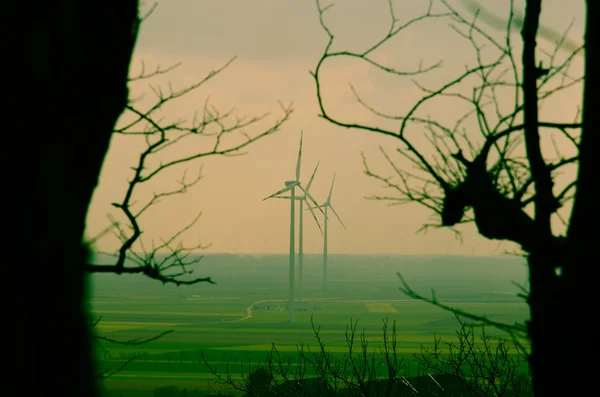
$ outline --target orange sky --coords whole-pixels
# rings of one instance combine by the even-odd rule
[[[132,65],[132,74],[136,74],[143,60],[147,69],[182,62],[181,66],[165,76],[131,86],[131,98],[141,98],[142,105],[153,97],[147,83],[180,88],[199,80],[234,56],[239,57],[229,68],[192,94],[182,98],[161,113],[165,120],[192,119],[195,110],[202,109],[207,97],[222,111],[235,106],[236,114],[250,116],[272,111],[271,121],[280,116],[277,101],[295,104],[292,118],[278,133],[250,146],[247,155],[239,157],[201,159],[187,165],[190,175],[202,165],[205,178],[185,195],[167,199],[140,218],[145,246],[167,238],[202,210],[200,221],[182,238],[186,244],[213,243],[207,252],[284,253],[289,249],[289,202],[282,200],[261,201],[294,176],[300,130],[305,131],[301,180],[306,183],[317,161],[321,163],[311,191],[317,201],[325,201],[334,172],[337,179],[331,202],[347,226],[345,231],[334,218],[330,219],[329,252],[336,253],[436,254],[494,254],[514,249],[510,244],[488,241],[478,236],[474,226],[464,227],[463,244],[448,230],[433,230],[425,234],[415,234],[421,225],[432,220],[430,211],[416,204],[389,207],[385,203],[365,200],[365,196],[388,193],[378,182],[364,176],[360,152],[364,151],[373,167],[385,175],[392,175],[377,149],[380,144],[392,153],[397,145],[396,140],[365,132],[338,128],[319,118],[314,83],[308,71],[313,70],[326,42],[326,36],[320,27],[314,1],[240,0],[170,0],[161,2],[150,18],[143,23]],[[358,62],[342,60],[329,63],[323,75],[327,88],[327,108],[336,116],[385,125],[355,103],[347,85],[351,82],[366,100],[387,111],[403,111],[417,100],[419,92],[406,80],[391,79]],[[442,20],[422,24],[380,50],[377,58],[395,66],[416,66],[421,58],[426,63],[444,59],[444,69],[423,82],[432,87],[452,76],[469,61],[472,51]],[[88,236],[93,236],[108,225],[107,213],[119,213],[110,203],[121,200],[143,144],[138,138],[119,137],[113,139],[88,216]],[[343,45],[356,49],[364,48],[385,33],[389,19],[386,0],[338,0],[336,6],[329,11],[328,22]],[[566,9],[562,0],[545,0],[542,23],[562,32],[576,18],[572,36],[579,41],[582,31],[583,1],[574,1]],[[572,90],[543,106],[542,115],[552,121],[572,122],[578,91]],[[144,187],[136,199],[142,203],[149,193],[168,189],[186,168],[182,166]],[[322,237],[312,219],[305,217],[305,252],[318,253],[322,251]],[[451,101],[428,110],[432,117],[451,121],[460,110]],[[199,137],[169,152],[170,157],[210,147],[210,141]],[[425,5],[424,1],[396,1],[397,17],[409,16]],[[114,237],[108,236],[97,242],[96,248],[109,251],[118,245]],[[261,131],[258,127],[244,130],[251,135]],[[423,137],[415,136],[415,142],[424,145]],[[512,39],[518,42],[517,31]]]

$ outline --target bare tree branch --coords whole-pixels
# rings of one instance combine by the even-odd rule
[[[425,297],[414,291],[408,284],[402,275],[398,272],[397,274],[401,281],[403,287],[400,287],[400,291],[412,298],[418,300],[429,303],[446,311],[451,312],[459,316],[484,323],[510,333],[512,335],[516,333],[520,336],[526,336],[527,327],[522,324],[516,323],[512,325],[498,322],[489,319],[485,316],[478,316],[447,305],[440,302],[436,299],[434,290],[432,293],[432,297],[430,298]]]
[[[131,356],[131,357],[126,360],[128,361],[123,362],[119,367],[113,370],[105,370],[98,374],[97,377],[101,379],[104,379],[112,376],[123,371],[128,365],[136,359],[137,359],[137,356]]]
[[[172,330],[168,330],[149,338],[143,339],[119,340],[99,335],[93,335],[100,349],[104,351],[106,357],[109,353],[106,348],[99,342],[102,341],[122,345],[142,345],[159,339],[168,334],[175,332]],[[133,361],[138,357],[134,355],[125,360],[118,368],[112,370],[106,369],[98,373],[97,377],[102,379],[107,378],[121,372]],[[95,328],[103,317],[99,317],[96,321],[90,321],[90,328]]]
[[[197,223],[200,213],[186,225],[158,244],[152,243],[151,249],[146,249],[141,237],[143,233],[142,219],[155,205],[170,197],[185,194],[203,178],[201,173],[191,180],[186,180],[186,168],[176,188],[153,192],[149,199],[137,193],[140,187],[148,184],[168,170],[192,165],[193,161],[212,156],[227,156],[243,154],[249,145],[277,132],[293,113],[293,106],[279,103],[282,115],[265,127],[259,127],[259,123],[267,122],[268,113],[248,118],[233,116],[234,109],[222,112],[206,101],[199,117],[197,112],[189,123],[184,120],[166,121],[157,113],[166,105],[198,89],[229,66],[236,58],[232,58],[218,69],[210,72],[202,79],[187,87],[177,90],[169,85],[167,92],[159,86],[150,86],[157,99],[143,109],[131,102],[126,107],[126,113],[122,118],[122,122],[113,133],[133,139],[142,139],[147,147],[141,151],[133,170],[133,174],[121,199],[112,205],[122,214],[123,220],[117,220],[111,213],[109,225],[88,241],[93,245],[114,231],[121,244],[115,254],[115,262],[110,264],[84,264],[84,270],[92,273],[141,274],[156,280],[177,285],[188,285],[203,282],[215,284],[211,277],[183,278],[193,273],[192,266],[202,259],[193,253],[208,247],[205,243],[187,247],[178,242],[184,233]],[[175,69],[179,64],[163,69],[159,68],[147,74],[142,63],[142,71],[135,77],[130,78],[130,84],[162,75]],[[168,150],[176,145],[201,148],[190,154],[174,156]],[[249,128],[259,129],[258,133],[250,134],[245,131]],[[134,196],[142,197],[141,202],[134,201]]]
[[[538,158],[534,171],[530,164],[532,152],[522,157],[522,151],[533,150],[532,142],[540,137],[526,138],[526,122],[522,122],[524,108],[519,60],[513,55],[511,36],[514,31],[514,5],[510,2],[505,41],[500,41],[479,25],[479,14],[475,13],[474,18],[467,18],[445,0],[437,1],[444,10],[432,14],[432,0],[420,15],[402,24],[390,7],[393,36],[402,35],[402,30],[395,27],[408,26],[429,19],[449,22],[458,35],[470,43],[474,51],[474,64],[466,65],[464,71],[436,87],[426,87],[419,79],[442,67],[438,62],[435,68],[418,68],[409,73],[399,73],[391,66],[371,64],[370,58],[390,37],[386,34],[367,51],[332,51],[336,37],[326,23],[325,12],[333,9],[317,3],[320,24],[329,39],[312,74],[315,80],[320,116],[337,126],[373,132],[392,138],[401,144],[396,152],[415,167],[411,173],[398,166],[386,150],[380,149],[386,162],[394,172],[392,176],[384,176],[368,166],[364,153],[363,160],[366,175],[379,181],[397,194],[373,195],[371,199],[388,201],[392,204],[419,203],[441,216],[440,226],[452,228],[459,224],[473,222],[486,238],[515,241],[526,251],[533,247],[532,233],[538,226],[523,209],[540,198],[536,191],[534,174],[546,173],[545,180],[550,182],[550,194],[545,190],[545,216],[561,217],[560,211],[568,195],[552,196],[551,182],[564,166],[578,163],[578,134],[582,126],[581,122],[561,123],[538,120],[539,134],[554,139],[556,130],[572,145],[576,153],[556,160]],[[360,60],[380,70],[393,70],[389,74],[399,79],[410,77],[423,94],[406,112],[396,113],[385,112],[366,102],[351,83],[351,91],[358,103],[377,117],[397,124],[397,129],[352,121],[348,115],[337,117],[328,112],[324,96],[322,72],[327,60],[334,57],[348,57]],[[555,51],[548,55],[549,71],[538,78],[539,103],[564,89],[581,83],[581,77],[571,77],[567,71],[574,57],[582,50],[578,47],[560,61],[555,52],[564,44],[564,39],[557,43]],[[424,113],[444,98],[452,98],[466,105],[466,111],[451,124]],[[563,250],[562,237],[550,236],[551,244],[559,251]],[[507,95],[500,96],[500,91],[513,94],[513,102],[504,107]],[[485,57],[482,51],[486,44],[490,46]],[[468,209],[474,209],[474,216],[469,215]],[[539,73],[538,66],[534,64],[535,73]]]
[[[137,339],[121,341],[122,340],[117,340],[104,336],[96,336],[96,339],[112,343],[124,345],[139,345],[147,343],[158,339],[164,336],[173,332],[173,330],[167,330],[155,336],[149,338],[143,339]]]

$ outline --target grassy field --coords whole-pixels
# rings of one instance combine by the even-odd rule
[[[352,277],[333,265],[331,288],[326,294],[317,288],[318,275],[306,280],[305,300],[296,304],[295,323],[288,323],[288,312],[284,310],[286,297],[285,272],[277,272],[275,279],[258,281],[248,277],[248,268],[238,264],[236,278],[229,273],[224,285],[192,287],[188,289],[164,287],[157,283],[147,284],[148,280],[109,278],[96,278],[90,308],[95,318],[102,317],[95,329],[98,335],[121,341],[148,339],[168,330],[174,331],[157,340],[139,345],[126,345],[99,341],[98,359],[101,369],[117,369],[132,357],[137,357],[122,370],[103,381],[110,396],[151,396],[154,389],[168,384],[189,388],[207,389],[207,381],[215,378],[200,358],[203,351],[211,366],[221,373],[226,373],[226,364],[230,363],[229,372],[235,377],[241,377],[241,362],[256,364],[264,362],[274,343],[283,356],[295,356],[299,345],[314,349],[316,345],[311,319],[320,330],[320,335],[329,351],[340,355],[347,352],[345,334],[348,324],[358,320],[357,331],[364,331],[371,350],[382,344],[382,321],[387,318],[390,327],[395,321],[399,352],[407,364],[407,374],[416,369],[408,364],[414,353],[420,352],[421,345],[431,345],[434,335],[441,336],[446,340],[454,340],[458,323],[451,313],[445,312],[428,304],[410,300],[397,291],[397,284],[384,279],[373,282],[354,269]],[[462,309],[504,322],[524,321],[528,314],[528,306],[511,297],[503,301],[497,298],[507,289],[481,291],[470,281],[468,289],[454,281],[445,287],[452,299],[443,300]],[[250,273],[273,274],[259,268]],[[346,277],[335,277],[337,270]],[[248,307],[253,307],[249,318]]]

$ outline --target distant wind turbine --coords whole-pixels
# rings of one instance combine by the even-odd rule
[[[299,278],[298,282],[299,296],[299,300],[303,300],[303,203],[307,199],[306,195],[296,196],[295,200],[299,200],[299,245],[298,249],[299,269]],[[309,191],[319,165],[318,162],[313,173],[306,187],[306,192]],[[322,235],[323,231],[313,210],[308,204],[307,206],[310,211]],[[291,196],[276,196],[275,198],[287,199],[291,199]]]
[[[289,315],[289,322],[294,322],[294,265],[295,249],[294,245],[295,241],[294,231],[295,225],[295,199],[296,201],[295,190],[296,187],[300,188],[304,193],[306,197],[310,200],[318,207],[318,205],[312,197],[302,186],[299,180],[300,176],[302,145],[303,132],[301,133],[300,145],[296,169],[295,180],[285,182],[286,187],[283,189],[263,199],[263,201],[277,196],[283,193],[290,191],[291,196],[290,197],[291,208],[290,215],[290,240],[289,263],[289,301],[288,305]],[[321,208],[318,209],[323,212]]]
[[[328,197],[326,201],[321,205],[316,208],[324,209],[324,235],[323,258],[323,290],[326,291],[327,289],[327,267],[328,245],[327,247],[328,239],[327,231],[328,229],[328,219],[327,214],[328,208],[331,208],[337,218],[345,230],[346,228],[344,224],[339,216],[331,204],[331,200],[335,179],[335,174],[334,174]]]

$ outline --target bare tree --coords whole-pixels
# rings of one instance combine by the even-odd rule
[[[457,338],[456,342],[443,341],[441,337],[435,336],[433,347],[422,347],[420,355],[416,355],[416,361],[424,371],[436,377],[452,378],[457,380],[461,391],[476,396],[532,396],[530,373],[523,370],[522,365],[527,365],[526,359],[519,345],[500,338],[494,341],[486,332],[484,323],[477,327],[473,324],[468,324],[462,320],[460,315],[455,314],[460,327],[456,332]],[[480,328],[479,341],[475,334]]]
[[[211,105],[207,98],[202,110],[195,113],[191,119],[164,120],[160,113],[163,108],[199,89],[226,69],[236,58],[232,58],[218,69],[210,72],[196,83],[178,90],[169,85],[168,89],[155,85],[149,86],[156,99],[143,107],[131,99],[114,131],[115,135],[145,142],[145,148],[141,151],[132,168],[132,175],[120,200],[112,204],[120,213],[119,219],[113,214],[108,214],[109,224],[103,231],[89,240],[92,245],[112,234],[119,239],[120,245],[114,254],[115,262],[107,264],[86,264],[86,271],[92,273],[141,274],[164,283],[173,283],[177,285],[205,282],[214,283],[210,277],[188,277],[193,271],[192,266],[203,258],[196,252],[209,246],[204,243],[185,247],[180,241],[181,236],[196,224],[202,212],[191,216],[191,221],[171,236],[164,238],[158,243],[152,242],[150,247],[142,241],[143,219],[148,216],[152,207],[167,198],[186,193],[202,179],[201,168],[192,178],[187,177],[188,167],[197,165],[199,160],[212,156],[234,156],[243,155],[248,146],[280,130],[281,126],[289,119],[293,111],[292,105],[286,106],[280,103],[282,117],[268,122],[269,113],[249,117],[235,117],[233,108],[223,112]],[[149,185],[169,171],[176,168],[183,171],[177,187],[167,191],[154,191],[150,195],[139,192],[141,188],[152,189]],[[143,65],[139,75],[128,78],[133,95],[139,96],[135,88],[137,84],[172,71],[180,65],[176,64],[166,68],[157,67],[154,71],[146,72]],[[177,153],[176,147],[199,147],[193,152],[187,152],[183,155]],[[251,134],[250,129],[259,130]],[[264,128],[265,121],[270,123]]]
[[[128,105],[128,82],[129,68],[140,22],[137,0],[118,1],[109,0],[100,2],[40,1],[34,3],[10,2],[5,5],[7,27],[11,34],[4,52],[9,58],[6,83],[13,96],[3,108],[7,134],[5,159],[7,180],[6,185],[13,193],[10,197],[7,224],[15,226],[6,238],[7,256],[5,260],[6,280],[11,280],[10,299],[13,303],[7,316],[15,323],[15,332],[9,348],[14,361],[6,376],[16,383],[26,385],[30,394],[40,396],[98,396],[92,352],[92,339],[86,308],[86,271],[93,270],[87,264],[89,252],[84,240],[86,215],[117,120]],[[146,267],[147,274],[152,266],[159,273],[165,270],[155,263]],[[114,269],[123,272],[127,267],[125,262]]]
[[[251,397],[281,396],[291,397],[344,396],[368,396],[372,397],[405,396],[527,396],[531,394],[531,386],[527,379],[527,372],[522,370],[519,352],[516,345],[514,349],[505,340],[494,341],[483,332],[481,342],[475,340],[474,326],[467,324],[459,319],[458,342],[447,342],[436,336],[432,348],[422,346],[421,353],[414,356],[420,368],[418,376],[410,376],[398,348],[399,342],[395,322],[391,324],[384,318],[382,328],[382,341],[375,349],[369,342],[364,331],[357,331],[358,321],[351,321],[345,332],[346,352],[342,354],[331,354],[318,328],[311,319],[314,335],[317,343],[314,349],[304,345],[299,345],[295,359],[281,355],[274,343],[263,364],[240,363],[242,381],[234,380],[227,364],[225,374],[219,373],[209,362],[209,358],[202,352],[202,359],[219,384]]]
[[[381,182],[395,194],[370,198],[398,204],[418,202],[439,216],[439,221],[425,226],[454,228],[467,223],[474,224],[481,235],[489,239],[510,241],[519,245],[529,264],[529,288],[522,287],[532,318],[527,324],[500,324],[472,316],[514,333],[526,334],[531,341],[530,361],[536,395],[567,395],[584,386],[570,382],[578,376],[571,363],[583,360],[574,349],[555,350],[557,340],[573,333],[570,323],[572,312],[593,289],[583,287],[589,281],[593,254],[589,230],[597,224],[598,209],[591,197],[599,163],[593,159],[597,136],[591,129],[598,127],[598,100],[591,94],[598,85],[597,77],[584,72],[598,69],[593,52],[597,47],[597,26],[591,22],[598,14],[597,3],[587,1],[585,45],[575,46],[566,31],[550,48],[536,48],[541,0],[527,0],[522,20],[517,22],[513,1],[506,3],[504,30],[499,36],[489,24],[478,20],[479,12],[467,15],[445,0],[431,0],[420,15],[406,20],[395,14],[393,2],[389,1],[390,21],[389,31],[365,50],[336,49],[337,35],[327,24],[327,15],[333,4],[323,5],[317,0],[320,23],[329,40],[313,72],[321,117],[338,126],[372,132],[392,138],[399,145],[394,156],[382,147],[381,151],[394,176],[385,176],[371,168],[363,154],[365,173]],[[326,83],[322,77],[326,62],[334,58],[360,61],[389,76],[410,80],[422,93],[409,108],[390,111],[368,101],[351,85],[356,101],[372,114],[373,123],[357,121],[347,111],[340,117],[327,110]],[[473,48],[464,70],[432,87],[426,80],[450,75],[440,62],[403,71],[378,59],[377,52],[415,25],[436,19],[451,28]],[[544,120],[539,108],[547,101],[573,88],[583,92],[581,104],[567,120]],[[465,111],[449,121],[438,115],[449,99]],[[427,298],[415,293],[402,279],[404,292],[416,298],[428,301],[448,310],[457,310],[439,303],[436,297]],[[518,44],[514,37],[515,26],[521,27],[521,40]],[[584,66],[577,67],[575,60],[584,56]]]

